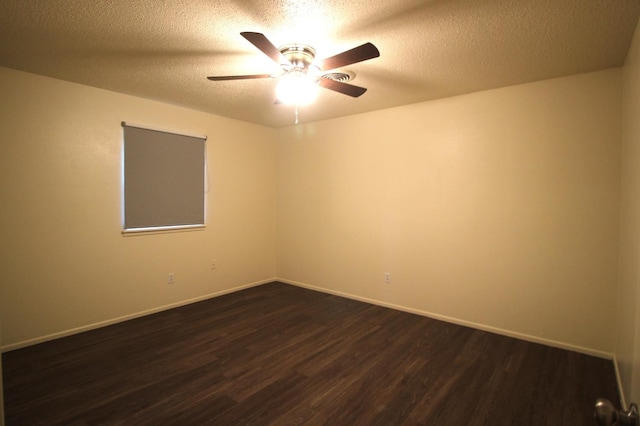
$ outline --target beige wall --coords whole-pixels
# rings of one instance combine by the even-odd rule
[[[275,132],[270,129],[160,103],[7,69],[0,68],[0,91],[2,95],[0,121],[2,152],[0,156],[2,249],[0,264],[3,277],[0,287],[0,310],[2,314],[2,345],[5,349],[103,322],[158,309],[271,279],[275,276],[276,152]],[[211,189],[206,196],[207,226],[204,231],[125,237],[121,235],[121,172],[122,134],[121,121],[208,136],[207,149]],[[176,284],[167,285],[168,272],[175,272]],[[210,259],[217,259],[217,270],[210,270]]]
[[[3,149],[0,157],[2,242],[0,301],[2,346],[6,349],[67,332],[280,277],[288,281],[532,339],[601,354],[614,353],[614,317],[618,246],[622,71],[612,70],[540,82],[276,130],[124,95],[0,68],[0,133]],[[121,231],[121,120],[207,136],[212,189],[207,196],[207,230],[123,238]],[[168,272],[176,273],[177,284],[166,285]],[[383,283],[383,272],[392,272],[392,284]],[[208,269],[211,258],[218,259],[218,270]]]
[[[616,69],[517,86],[283,129],[279,132],[278,249],[278,274],[287,281],[391,305],[486,328],[595,353],[613,353],[613,315],[617,267],[620,154],[621,71]],[[392,284],[382,282],[385,271],[391,272]]]
[[[617,319],[615,329],[617,333],[616,354],[622,387],[628,402],[640,402],[640,278],[639,274],[640,260],[640,120],[640,29],[638,26],[628,55],[623,77],[622,166],[620,248],[620,260]]]

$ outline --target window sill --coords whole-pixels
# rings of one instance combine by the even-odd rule
[[[176,226],[158,227],[140,228],[124,229],[121,234],[126,237],[132,236],[145,235],[165,234],[170,233],[186,232],[197,231],[201,231],[205,229],[205,225],[204,224],[200,225],[192,225]]]

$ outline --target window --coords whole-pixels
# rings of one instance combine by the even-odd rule
[[[206,136],[189,136],[136,126],[123,122],[124,136],[124,198],[124,232],[134,232],[183,228],[203,227],[205,223],[205,146]]]

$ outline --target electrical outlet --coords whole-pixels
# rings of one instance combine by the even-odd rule
[[[175,273],[169,273],[168,276],[168,284],[172,284],[175,283]]]
[[[217,260],[215,259],[211,259],[210,264],[210,269],[214,270],[217,269]]]
[[[384,275],[384,282],[388,284],[392,283],[391,282],[391,276],[390,272],[385,272]]]

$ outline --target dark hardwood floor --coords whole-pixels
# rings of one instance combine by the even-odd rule
[[[290,425],[301,424],[362,425],[593,425],[593,406],[599,396],[620,404],[611,361],[519,340],[279,283],[272,283],[225,296],[3,354],[6,425]]]

